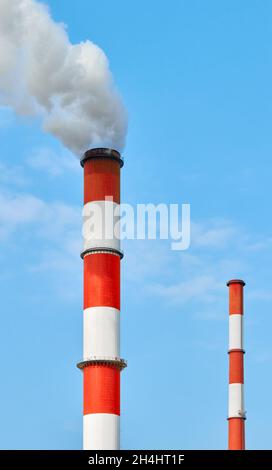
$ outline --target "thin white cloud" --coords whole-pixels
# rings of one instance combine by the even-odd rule
[[[271,249],[272,243],[272,237],[268,237],[261,240],[248,243],[245,247],[246,250],[254,252],[258,252],[263,251],[269,249]]]
[[[252,300],[271,301],[272,299],[272,288],[271,290],[265,289],[253,289],[248,292],[248,298]]]
[[[149,292],[158,295],[158,296],[167,300],[171,303],[177,303],[182,304],[190,301],[199,302],[212,302],[216,301],[224,288],[217,279],[212,276],[206,275],[202,275],[171,285],[158,284],[149,287]]]
[[[123,268],[125,280],[135,283],[139,283],[147,279],[151,280],[157,275],[162,275],[164,277],[169,275],[168,268],[170,264],[170,253],[168,248],[165,243],[158,241],[134,240],[126,241],[123,242],[123,248],[125,255],[125,262]]]
[[[70,240],[72,235],[77,232],[80,238],[80,231],[81,211],[79,207],[71,206],[61,202],[47,202],[31,194],[23,193],[6,193],[2,192],[0,195],[0,233],[6,237],[11,237],[18,229],[23,230],[24,228],[29,231],[31,225],[31,236],[45,239],[51,242],[67,244],[67,240]]]
[[[15,230],[20,225],[25,224],[29,224],[39,219],[40,215],[43,211],[45,205],[43,201],[29,194],[15,194],[0,193],[0,229],[3,234],[9,234]]]
[[[57,177],[67,173],[68,172],[80,172],[80,166],[78,161],[68,150],[56,152],[48,147],[42,147],[44,148],[34,149],[26,159],[27,164],[30,168],[40,172],[45,173],[52,177]]]
[[[1,185],[14,185],[23,186],[27,184],[28,183],[28,179],[23,168],[20,166],[14,166],[16,165],[11,166],[3,162],[0,162],[0,181]]]
[[[48,277],[47,290],[52,289],[55,294],[67,301],[79,299],[81,290],[81,262],[80,258],[81,240],[81,209],[58,201],[48,202],[31,194],[9,193],[2,193],[0,195],[0,231],[1,251],[2,257],[6,251],[10,255],[10,250],[17,249],[19,245],[12,243],[20,238],[20,248],[24,250],[24,236],[27,235],[27,242],[40,247],[38,252],[33,251],[34,255],[31,259],[31,264],[26,260],[25,270],[35,272],[35,276]]]
[[[247,277],[250,273],[250,262],[248,254],[242,250],[246,236],[250,239],[249,235],[245,235],[245,231],[230,221],[212,219],[204,222],[193,222],[193,239],[190,247],[187,251],[179,252],[171,252],[168,245],[162,241],[146,241],[141,248],[138,241],[130,241],[129,255],[126,259],[125,278],[142,285],[142,293],[146,295],[158,296],[166,303],[180,305],[193,302],[201,306],[199,316],[207,318],[221,318],[226,307],[224,303],[226,299],[226,281],[235,277]]]
[[[219,248],[227,245],[240,230],[231,222],[223,219],[219,220],[215,220],[211,219],[204,223],[192,222],[191,226],[192,240],[192,245],[199,247]]]

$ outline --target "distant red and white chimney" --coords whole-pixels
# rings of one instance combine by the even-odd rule
[[[119,153],[113,149],[100,148],[87,151],[81,161],[84,171],[84,217],[85,221],[91,218],[93,227],[91,236],[85,240],[82,255],[84,266],[84,336],[83,361],[77,365],[83,372],[84,389],[83,394],[83,448],[87,450],[119,450],[120,443],[120,372],[126,365],[125,361],[120,358],[120,262],[122,255],[120,248],[120,238],[112,229],[114,211],[120,205],[120,168],[124,165]]]
[[[245,423],[244,394],[244,359],[243,338],[243,290],[246,283],[241,280],[236,279],[228,281],[227,285],[229,288],[229,398],[228,421],[228,446],[229,450],[245,450]]]

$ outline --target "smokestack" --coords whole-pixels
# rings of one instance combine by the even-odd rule
[[[245,285],[245,281],[236,279],[228,281],[227,285],[229,288],[229,400],[228,423],[228,446],[229,450],[245,450],[245,422],[244,397],[244,359],[243,338],[243,289]]]
[[[120,358],[119,332],[120,328],[120,262],[122,255],[120,248],[120,238],[112,232],[112,215],[114,210],[118,209],[120,202],[120,168],[124,165],[119,153],[113,149],[97,148],[86,152],[81,161],[84,171],[84,215],[87,220],[91,216],[93,226],[92,235],[84,241],[84,248],[82,255],[84,266],[84,334],[83,361],[77,365],[83,372],[84,389],[83,394],[83,449],[88,450],[118,450],[120,446],[120,372],[126,365],[125,361]],[[101,214],[103,221],[101,231]]]

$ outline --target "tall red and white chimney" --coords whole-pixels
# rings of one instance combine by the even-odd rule
[[[120,372],[127,365],[120,357],[120,262],[122,255],[120,248],[120,237],[114,231],[113,225],[116,218],[113,211],[118,210],[120,202],[120,168],[124,165],[119,152],[111,149],[99,148],[86,151],[80,163],[84,169],[84,226],[91,229],[88,235],[84,234],[84,248],[82,254],[84,266],[84,334],[83,361],[77,365],[83,372],[83,449],[88,450],[119,450],[120,444]]]
[[[243,337],[243,289],[246,283],[242,280],[235,279],[230,281],[226,284],[229,288],[229,399],[228,422],[228,446],[229,450],[245,450],[245,422],[244,397],[244,360]]]

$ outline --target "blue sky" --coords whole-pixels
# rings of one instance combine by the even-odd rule
[[[271,22],[272,6],[268,0],[180,1],[138,1],[48,0],[54,20],[66,23],[71,41],[75,43],[89,38],[102,47],[110,59],[111,67],[129,112],[129,128],[122,179],[122,200],[131,203],[190,203],[192,216],[192,242],[189,250],[179,253],[171,251],[168,241],[124,242],[125,255],[122,266],[122,356],[128,360],[128,367],[122,374],[122,447],[128,449],[224,449],[227,445],[227,383],[228,301],[225,283],[229,278],[242,277],[247,283],[245,297],[247,447],[252,449],[271,448],[272,328],[271,248],[272,244],[271,202],[272,54]],[[80,449],[82,441],[82,377],[75,365],[82,356],[82,267],[79,255],[81,239],[82,172],[75,158],[56,141],[41,131],[39,122],[16,118],[9,109],[0,109],[1,158],[0,163],[0,290],[2,310],[0,331],[1,387],[0,448],[7,449]]]

